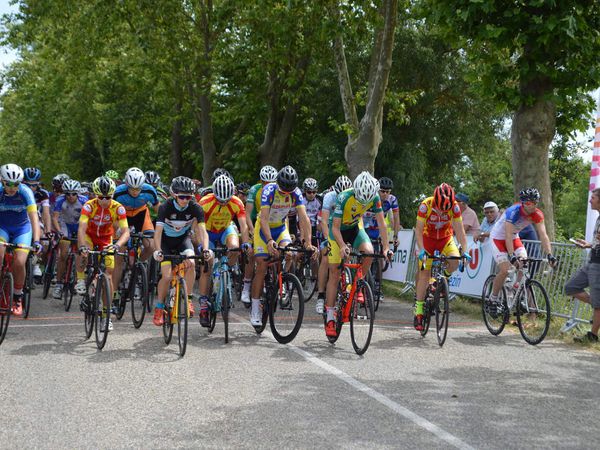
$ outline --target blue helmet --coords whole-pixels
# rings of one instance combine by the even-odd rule
[[[24,179],[26,182],[29,181],[40,181],[41,177],[41,173],[40,169],[33,167],[29,167],[24,169]]]

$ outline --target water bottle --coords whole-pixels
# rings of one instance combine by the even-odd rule
[[[216,295],[218,293],[220,278],[220,271],[216,271],[214,276],[213,287],[213,293]]]
[[[169,301],[169,305],[172,309],[174,306],[175,295],[176,293],[175,288],[174,286],[170,286],[168,295]]]

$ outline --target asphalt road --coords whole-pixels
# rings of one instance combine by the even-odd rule
[[[597,448],[597,413],[600,394],[599,355],[549,340],[534,348],[523,341],[517,331],[506,330],[500,337],[491,336],[480,322],[452,316],[447,343],[440,349],[432,333],[424,338],[412,329],[410,306],[389,299],[380,308],[371,346],[363,358],[354,353],[346,327],[335,346],[326,341],[320,318],[314,312],[314,300],[309,303],[303,328],[291,345],[278,344],[267,331],[259,337],[248,323],[246,310],[238,304],[234,310],[230,344],[225,345],[220,322],[211,336],[194,319],[186,357],[178,357],[176,343],[165,347],[160,330],[152,325],[149,316],[139,331],[133,328],[128,313],[110,334],[104,351],[97,351],[94,339],[85,340],[81,312],[65,312],[58,300],[41,300],[37,289],[29,320],[13,319],[0,350],[0,405],[5,419],[0,431],[0,448],[394,448]]]

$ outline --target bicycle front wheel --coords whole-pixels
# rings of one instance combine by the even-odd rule
[[[355,352],[359,355],[364,354],[367,350],[371,340],[373,330],[374,316],[373,294],[369,285],[366,281],[359,281],[358,288],[353,297],[350,301],[352,302],[350,313],[350,327],[351,341]]]
[[[75,254],[70,254],[67,260],[66,267],[65,275],[66,279],[63,288],[63,302],[65,311],[69,311],[71,306],[74,293],[74,286],[76,275],[75,258]]]
[[[309,302],[317,288],[317,277],[314,271],[313,262],[310,258],[306,257],[300,269],[299,279],[301,283],[303,291],[304,301]],[[318,273],[318,268],[316,268],[316,269]]]
[[[543,341],[549,329],[551,316],[551,305],[545,288],[537,280],[529,280],[526,285],[521,291],[516,301],[516,314],[518,326],[523,339],[528,343],[532,345],[537,345]]]
[[[146,312],[146,305],[148,293],[148,284],[146,267],[143,263],[139,262],[135,266],[133,272],[133,279],[130,284],[129,297],[131,305],[132,322],[133,322],[135,328],[139,328],[143,323]]]
[[[484,322],[489,332],[493,335],[499,335],[504,330],[505,326],[508,322],[510,312],[507,305],[506,298],[506,291],[503,286],[499,294],[497,303],[490,302],[490,296],[492,292],[493,282],[496,276],[493,274],[486,279],[482,292],[482,313]],[[499,310],[499,305],[501,305]]]
[[[282,285],[276,295],[275,300],[272,304],[272,308],[269,313],[269,319],[271,330],[276,340],[283,344],[291,342],[297,334],[302,324],[304,312],[304,298],[301,284],[297,277],[289,272],[282,275]]]
[[[12,273],[6,271],[2,276],[0,290],[0,344],[2,343],[6,335],[12,309],[12,301],[14,290],[14,283]]]
[[[23,313],[22,315],[23,319],[28,318],[30,310],[31,298],[31,292],[33,288],[33,264],[32,257],[28,256],[26,260],[26,270],[24,283],[23,288]]]
[[[436,324],[436,332],[438,343],[441,347],[445,342],[447,335],[449,316],[448,286],[446,278],[442,277],[439,284],[434,297]]]
[[[187,296],[187,292],[185,280],[182,277],[179,281],[179,294],[177,300],[177,338],[179,349],[179,353],[182,358],[185,355],[187,346],[188,328],[188,322],[189,314]]]
[[[224,328],[225,343],[228,343],[229,339],[228,333],[229,319],[229,310],[231,302],[231,292],[232,288],[229,273],[224,271],[221,276],[221,288],[222,292],[221,307],[221,315],[223,320]]]
[[[148,270],[147,276],[148,284],[148,291],[146,303],[147,312],[151,313],[153,309],[154,301],[156,294],[156,290],[160,271],[159,267],[158,262],[151,258],[148,262],[147,270]]]
[[[54,275],[54,270],[56,254],[55,250],[51,249],[46,264],[43,275],[43,285],[42,298],[45,299],[47,298],[51,284],[52,279]]]
[[[97,349],[102,350],[106,342],[109,330],[110,317],[111,307],[110,309],[111,301],[110,288],[108,278],[104,275],[100,275],[97,280],[95,296],[95,332]]]

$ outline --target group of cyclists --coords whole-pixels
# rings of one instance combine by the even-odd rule
[[[278,170],[270,165],[261,167],[257,184],[236,183],[226,169],[215,169],[211,186],[203,188],[200,182],[184,176],[175,177],[167,187],[156,172],[131,167],[121,180],[117,172],[110,170],[90,183],[81,183],[61,173],[53,178],[51,193],[42,188],[40,169],[31,167],[23,169],[14,163],[0,166],[0,243],[17,244],[12,267],[14,279],[13,314],[20,315],[27,254],[32,249],[42,264],[49,244],[41,238],[50,234],[59,236],[57,274],[53,297],[61,299],[63,287],[61,281],[71,240],[76,240],[77,294],[84,295],[88,252],[93,249],[120,252],[127,246],[131,230],[144,235],[141,260],[159,262],[161,278],[157,286],[153,323],[160,327],[164,321],[164,305],[171,277],[171,264],[164,255],[201,255],[208,268],[197,275],[194,261],[184,262],[186,285],[194,287],[198,277],[198,315],[201,326],[209,327],[210,285],[215,248],[242,249],[246,254],[241,301],[249,307],[251,326],[261,327],[263,319],[261,299],[269,258],[278,256],[281,249],[293,243],[310,252],[318,274],[316,312],[323,315],[326,336],[336,336],[335,305],[342,260],[348,258],[353,250],[367,254],[374,254],[373,242],[377,241],[382,255],[391,260],[390,243],[397,245],[401,226],[397,199],[392,193],[393,181],[386,177],[377,179],[365,170],[353,180],[342,174],[332,186],[320,193],[317,179],[305,178],[301,184],[297,171],[289,165]],[[437,252],[470,260],[461,214],[452,186],[442,182],[419,206],[415,231],[419,259],[425,263],[417,278],[414,312],[414,328],[422,331],[424,298],[431,271],[430,256]],[[495,260],[499,267],[491,298],[495,302],[510,265],[526,254],[517,233],[532,222],[536,226],[549,262],[555,264],[541,213],[537,206],[541,196],[535,187],[521,190],[519,202],[506,210],[491,232]],[[112,295],[123,274],[123,258],[107,255],[105,263]],[[228,253],[230,267],[238,266],[239,252]],[[373,258],[362,258],[363,272],[369,271]],[[190,314],[195,312],[190,289],[188,300]],[[456,269],[458,261],[452,261],[447,269],[451,272]],[[42,275],[37,263],[33,269],[35,278]],[[4,260],[5,246],[0,245],[0,261]]]

